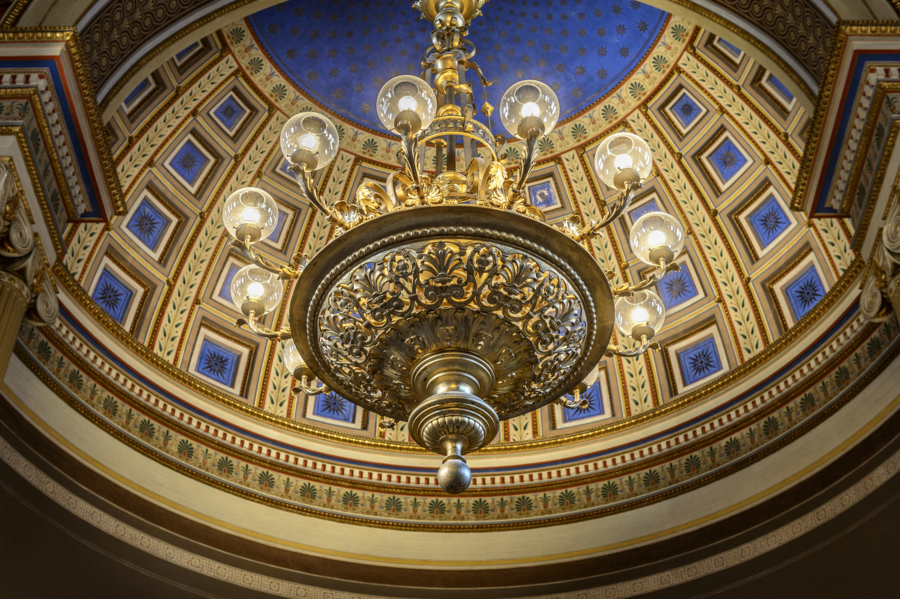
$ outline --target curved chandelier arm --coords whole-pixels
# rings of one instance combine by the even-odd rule
[[[526,141],[526,150],[521,169],[517,180],[515,189],[520,193],[523,189],[525,184],[534,166],[536,158],[537,143],[540,136],[540,130],[534,129],[530,131]]]
[[[318,210],[322,212],[328,217],[332,217],[332,210],[325,205],[320,196],[318,190],[314,184],[313,179],[313,171],[308,170],[305,164],[291,164],[289,169],[294,175],[301,189],[303,196]]]
[[[286,326],[277,331],[268,328],[260,324],[255,321],[255,312],[251,311],[249,317],[236,319],[234,326],[240,328],[245,327],[256,335],[264,338],[271,339],[286,340],[291,338],[290,328]]]
[[[321,394],[326,394],[330,391],[326,386],[312,387],[309,384],[308,377],[304,375],[301,378],[300,382],[293,388],[293,393],[298,394],[301,392],[309,396],[313,396]]]
[[[660,260],[660,263],[652,273],[636,285],[624,284],[612,289],[613,295],[618,296],[632,296],[635,292],[647,289],[655,285],[665,277],[670,272],[676,272],[680,271],[680,265],[674,262],[668,263],[664,260]]]
[[[306,255],[300,252],[295,253],[290,263],[288,264],[277,263],[267,258],[259,253],[252,244],[238,240],[231,240],[232,245],[244,254],[253,264],[286,280],[298,278],[308,263],[308,259]]]
[[[620,197],[618,201],[612,208],[609,214],[603,220],[598,223],[594,223],[580,231],[580,240],[588,240],[598,235],[600,231],[622,216],[632,203],[638,190],[642,187],[640,183],[629,183],[627,188]]]
[[[401,124],[401,142],[402,146],[401,157],[402,165],[408,176],[412,181],[414,186],[417,188],[421,185],[421,179],[418,166],[418,137],[410,132],[408,125]]]
[[[605,353],[606,358],[615,356],[624,357],[636,357],[645,353],[649,348],[659,352],[661,348],[659,342],[653,342],[645,336],[641,336],[641,345],[637,348],[630,350],[619,350],[619,346],[610,344]]]

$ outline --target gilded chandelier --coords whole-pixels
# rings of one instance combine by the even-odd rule
[[[554,90],[539,81],[520,81],[504,93],[497,111],[506,130],[525,142],[526,152],[517,174],[511,174],[499,157],[505,140],[476,119],[473,92],[464,75],[473,68],[485,86],[491,84],[472,60],[476,48],[464,36],[486,0],[420,0],[414,5],[434,26],[421,77],[399,76],[385,83],[375,105],[383,125],[401,137],[400,170],[389,175],[384,186],[369,182],[360,186],[352,203],[341,201],[329,206],[322,201],[312,175],[335,159],[340,141],[334,124],[320,113],[306,112],[293,116],[282,129],[281,148],[305,198],[333,224],[333,238],[311,261],[298,252],[289,264],[275,264],[258,253],[253,245],[273,232],[279,215],[273,198],[263,190],[245,187],[226,199],[224,225],[251,262],[233,276],[232,298],[245,317],[236,322],[262,336],[285,341],[285,360],[298,382],[295,391],[313,395],[333,390],[359,406],[382,415],[384,427],[408,420],[410,436],[423,447],[446,455],[437,478],[449,494],[468,489],[472,474],[463,455],[481,448],[496,436],[499,422],[558,400],[568,409],[584,406],[580,394],[596,379],[596,366],[603,355],[636,356],[657,345],[652,339],[664,322],[664,303],[650,288],[678,265],[673,261],[684,245],[684,231],[676,219],[662,212],[645,213],[632,227],[629,242],[636,256],[656,269],[638,284],[611,286],[612,272],[603,270],[587,249],[588,241],[625,213],[653,166],[648,145],[637,136],[622,132],[608,136],[593,157],[598,178],[621,192],[603,220],[585,225],[574,215],[555,227],[545,224],[541,210],[530,204],[523,189],[535,161],[538,140],[552,131],[561,112]],[[299,279],[290,301],[290,326],[272,332],[258,320],[281,303],[285,279]],[[629,351],[610,344],[613,328],[640,344]],[[432,176],[423,169],[425,144],[435,147],[437,169]],[[456,149],[461,144],[468,163],[457,169]],[[486,103],[481,112],[489,118],[494,109]],[[478,148],[484,148],[491,159],[479,158]]]

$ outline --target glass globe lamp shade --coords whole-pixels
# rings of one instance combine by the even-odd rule
[[[498,109],[502,123],[509,133],[522,139],[526,139],[536,132],[538,137],[548,134],[555,127],[560,115],[560,106],[557,96],[551,88],[542,82],[534,80],[525,80],[512,85],[502,96]]]
[[[251,312],[256,316],[261,316],[271,311],[280,303],[283,292],[283,284],[276,274],[251,264],[242,268],[235,273],[231,285],[231,296],[233,302],[245,316],[249,317]]]
[[[327,117],[315,112],[304,112],[291,117],[284,126],[281,133],[280,143],[282,152],[286,159],[293,164],[304,165],[308,171],[314,171],[325,167],[335,158],[339,148],[339,138],[337,130],[334,125]]]
[[[620,334],[626,337],[631,337],[638,341],[644,336],[650,339],[660,330],[664,322],[665,316],[664,304],[659,296],[651,291],[644,290],[635,292],[632,297],[620,297],[615,303],[615,325]]]
[[[653,265],[659,265],[661,260],[671,262],[683,249],[685,241],[685,232],[680,222],[671,215],[661,212],[650,212],[640,217],[633,225],[630,235],[630,244],[634,252],[643,262]]]
[[[380,120],[387,129],[400,134],[403,129],[408,127],[408,133],[413,134],[420,130],[428,127],[434,120],[437,108],[437,100],[434,92],[428,84],[420,78],[410,75],[402,75],[389,80],[382,88],[376,100],[376,109]]]
[[[620,132],[610,136],[603,140],[597,149],[594,160],[596,173],[603,182],[609,186],[621,190],[625,190],[629,183],[637,184],[647,179],[652,171],[652,158],[648,144],[638,136],[625,132]]]
[[[250,187],[239,189],[230,195],[226,200],[223,210],[223,223],[229,234],[240,241],[244,242],[248,240],[252,244],[269,236],[276,228],[278,221],[278,208],[271,195],[260,189]]]
[[[283,355],[285,364],[296,379],[300,380],[303,376],[312,377],[312,372],[307,366],[301,357],[293,339],[285,341]]]

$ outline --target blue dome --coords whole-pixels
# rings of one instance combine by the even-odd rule
[[[562,107],[561,120],[574,116],[609,92],[638,65],[662,31],[669,14],[633,0],[534,0],[512,4],[496,0],[483,8],[483,15],[473,20],[469,37],[479,51],[474,58],[494,84],[484,91],[473,72],[468,78],[475,91],[477,107],[486,99],[496,107],[505,89],[521,79],[539,79],[555,89]],[[432,27],[410,5],[410,0],[331,0],[327,1],[291,0],[259,12],[248,19],[262,47],[290,80],[327,109],[369,128],[383,130],[373,108],[377,94],[384,82],[400,74],[421,74],[421,61]]]

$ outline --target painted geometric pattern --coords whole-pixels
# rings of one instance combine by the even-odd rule
[[[790,282],[784,286],[784,293],[793,316],[794,321],[797,321],[814,307],[824,296],[826,291],[818,272],[814,265],[811,264],[799,274]]]
[[[240,365],[241,357],[240,353],[232,349],[216,343],[207,337],[202,340],[195,367],[196,372],[228,387],[234,387],[238,369]]]
[[[724,137],[712,151],[708,154],[707,159],[710,166],[715,169],[719,177],[723,184],[723,188],[728,187],[733,179],[749,161],[740,146],[728,137]]]
[[[540,209],[546,211],[552,210],[561,207],[562,203],[555,185],[551,179],[527,185],[527,190],[531,204]]]
[[[212,113],[215,118],[227,132],[232,132],[236,125],[240,123],[245,114],[248,112],[238,101],[233,95],[229,95]]]
[[[661,211],[655,199],[652,199],[640,205],[636,208],[630,210],[628,214],[632,222],[633,223],[647,213]]]
[[[682,349],[676,351],[679,369],[685,386],[693,384],[723,371],[723,365],[720,358],[715,338],[711,335],[699,340]]]
[[[328,392],[314,397],[315,404],[313,414],[320,417],[351,423],[355,421],[357,406],[334,392]]]
[[[92,298],[109,315],[120,324],[124,324],[136,292],[108,269],[104,268],[97,281]]]
[[[173,222],[166,216],[151,202],[145,198],[129,220],[126,226],[151,252],[155,252],[169,227]]]
[[[168,164],[173,171],[182,179],[186,182],[188,187],[192,187],[196,184],[199,177],[211,160],[200,150],[192,139],[188,139],[170,159]]]
[[[751,225],[754,234],[761,247],[765,248],[782,234],[786,230],[791,226],[791,222],[784,208],[774,195],[770,196],[757,206],[750,214],[748,220]]]
[[[701,442],[680,448],[689,452],[673,460],[660,455],[654,462],[623,475],[606,478],[599,476],[587,483],[580,480],[573,485],[554,483],[552,490],[510,495],[505,489],[496,495],[460,497],[454,501],[421,489],[398,496],[390,492],[365,495],[349,481],[333,478],[329,481],[309,480],[300,470],[288,470],[275,461],[260,460],[251,454],[211,448],[198,436],[185,436],[154,416],[152,399],[140,400],[113,384],[106,389],[89,382],[94,375],[79,369],[74,362],[56,346],[62,340],[54,333],[26,327],[20,338],[30,360],[58,383],[66,400],[77,403],[124,434],[128,443],[154,448],[150,453],[160,461],[177,463],[201,475],[239,484],[247,491],[280,502],[361,518],[384,518],[414,522],[427,527],[429,521],[481,524],[588,512],[645,499],[667,488],[677,492],[704,482],[724,464],[756,455],[759,449],[786,436],[813,417],[819,417],[830,406],[840,406],[855,394],[849,393],[867,373],[878,372],[887,364],[899,337],[896,321],[862,327],[863,334],[850,337],[844,351],[833,352],[834,360],[809,362],[826,374],[809,382],[807,387],[795,388],[774,413],[766,406],[762,415],[743,419],[741,425],[710,445]]]
[[[670,310],[698,296],[698,284],[695,282],[691,273],[688,269],[683,267],[680,271],[667,274],[665,278],[657,285],[657,290],[667,310]]]
[[[677,122],[682,133],[688,132],[706,111],[687,91],[682,91],[670,105],[666,109],[669,114],[672,115]]]

